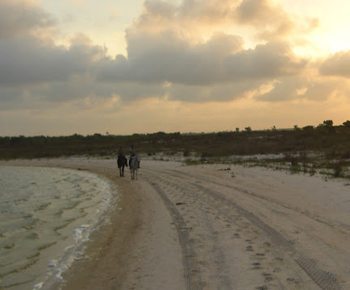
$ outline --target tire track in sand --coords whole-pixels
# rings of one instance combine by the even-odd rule
[[[275,279],[274,274],[266,272],[266,267],[255,266],[261,263],[265,264],[268,263],[268,259],[265,255],[258,252],[247,250],[247,243],[251,245],[249,240],[239,238],[237,233],[246,228],[242,221],[237,223],[236,219],[239,220],[238,214],[231,211],[230,213],[220,211],[221,205],[210,197],[203,200],[203,194],[197,190],[194,189],[187,179],[180,182],[176,181],[172,181],[170,176],[161,174],[154,175],[154,172],[149,174],[151,182],[160,190],[162,195],[167,195],[165,199],[169,206],[171,202],[174,211],[181,215],[188,230],[189,240],[194,248],[193,255],[189,257],[184,253],[184,257],[190,259],[190,265],[195,272],[186,270],[192,276],[194,282],[195,278],[200,283],[192,283],[191,289],[218,289],[225,290],[236,289],[285,289],[278,279]],[[240,278],[240,272],[244,275],[245,279]]]
[[[202,289],[202,283],[199,275],[194,275],[194,263],[193,258],[195,257],[195,253],[194,248],[191,241],[189,237],[189,229],[187,226],[185,221],[182,216],[179,212],[176,207],[167,196],[157,183],[148,180],[149,184],[154,188],[163,201],[167,209],[171,215],[177,231],[180,245],[182,252],[182,261],[184,270],[184,274],[186,283],[186,290],[196,290]]]
[[[321,269],[314,260],[298,252],[293,246],[294,245],[280,233],[268,225],[255,215],[242,207],[230,199],[227,198],[219,192],[209,189],[209,188],[192,181],[187,182],[205,194],[212,196],[217,200],[219,200],[224,204],[230,204],[238,213],[264,232],[265,232],[274,244],[285,249],[301,269],[323,290],[341,290],[342,288],[338,282],[336,276],[332,273]],[[189,177],[187,174],[178,171],[172,170],[170,175],[173,177],[176,176],[183,180]],[[202,179],[200,180],[204,182],[210,182],[210,181]],[[196,179],[195,175],[190,177]]]

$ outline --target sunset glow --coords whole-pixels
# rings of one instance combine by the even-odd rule
[[[63,134],[105,132],[125,134],[161,131],[210,131],[233,130],[237,127],[250,126],[254,128],[287,127],[317,124],[325,119],[340,123],[350,118],[350,41],[345,31],[350,24],[348,14],[350,3],[344,0],[325,1],[295,0],[206,0],[199,1],[181,0],[140,0],[124,1],[68,0],[57,1],[45,0],[1,0],[0,8],[0,135]]]

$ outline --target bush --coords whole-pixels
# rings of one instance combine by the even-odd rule
[[[334,163],[333,168],[333,177],[337,178],[338,177],[342,177],[344,176],[343,163],[341,161],[337,161],[339,162]]]

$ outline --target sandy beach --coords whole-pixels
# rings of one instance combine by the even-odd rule
[[[180,163],[144,160],[142,162],[138,180],[131,181],[128,171],[124,179],[117,176],[115,160],[79,158],[64,159],[20,160],[0,163],[8,165],[49,166],[87,170],[106,177],[116,183],[120,197],[117,208],[111,209],[109,221],[91,236],[84,258],[74,262],[72,267],[64,276],[65,281],[62,288],[66,290],[81,289],[101,290],[116,289],[261,289],[350,289],[350,213],[350,183],[344,180],[325,180],[316,176],[292,175],[284,172],[265,169],[223,165],[207,165],[185,166]]]

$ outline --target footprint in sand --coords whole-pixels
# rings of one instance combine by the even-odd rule
[[[250,245],[254,245],[254,240],[248,239],[246,239],[245,242]]]
[[[268,248],[272,247],[270,246],[272,245],[268,242],[265,242],[263,245]]]
[[[264,279],[265,277],[265,282],[269,282],[273,280],[272,274],[268,273],[263,273]]]

